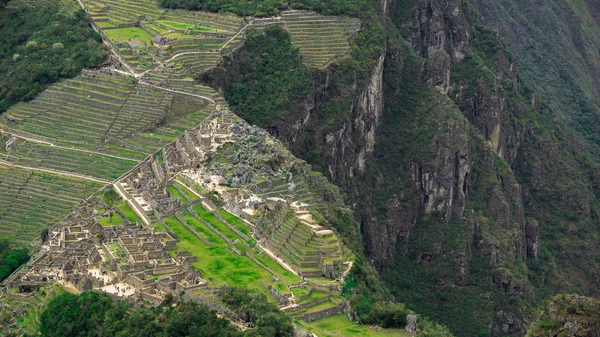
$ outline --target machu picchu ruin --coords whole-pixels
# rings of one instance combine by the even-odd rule
[[[325,16],[306,10],[288,10],[271,17],[243,17],[235,15],[159,8],[154,0],[77,0],[61,0],[61,11],[72,13],[82,7],[111,53],[111,64],[97,69],[84,69],[78,76],[55,83],[31,101],[18,103],[0,115],[0,236],[36,248],[31,260],[2,283],[0,315],[13,315],[3,332],[33,333],[39,321],[39,312],[45,308],[46,298],[61,293],[101,292],[137,306],[158,306],[166,300],[187,298],[220,311],[220,304],[205,298],[205,290],[227,286],[243,286],[264,292],[280,309],[304,324],[327,317],[341,317],[352,308],[342,296],[344,278],[352,267],[354,256],[333,227],[320,212],[331,206],[346,209],[340,191],[305,162],[294,157],[278,140],[232,113],[220,92],[193,79],[214,66],[243,45],[246,31],[259,31],[276,24],[286,29],[309,67],[322,68],[348,54],[350,38],[360,30],[360,21],[354,18]],[[11,0],[10,7],[36,6],[36,1]],[[22,298],[24,305],[15,305]]]

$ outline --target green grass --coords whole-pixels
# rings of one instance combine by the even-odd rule
[[[178,198],[182,200],[184,204],[189,204],[189,202],[187,198],[183,195],[172,185],[170,185],[169,187],[168,185],[168,190],[172,197],[174,197]]]
[[[191,231],[174,217],[164,218],[164,221],[181,240],[177,244],[177,250],[188,250],[193,256],[198,256],[199,260],[191,264],[201,271],[205,279],[212,278],[216,284],[221,284],[226,283],[230,285],[237,285],[244,286],[267,293],[266,289],[262,285],[263,282],[269,284],[273,283],[271,274],[247,257],[238,255],[231,251],[226,244],[216,244],[210,247],[205,244]]]
[[[134,223],[138,218],[137,214],[133,211],[133,209],[127,204],[128,203],[124,201],[118,206],[117,206],[120,211],[124,214],[129,222]]]
[[[329,295],[328,293],[321,291],[314,290],[312,291],[311,291],[309,296],[305,299],[300,302],[303,303],[304,303],[319,299]]]
[[[289,285],[294,284],[300,282],[300,278],[291,272],[284,268],[278,263],[258,248],[255,248],[253,254],[253,256],[260,262],[270,269],[279,277],[283,280]]]
[[[160,34],[164,34],[168,32],[168,30],[158,26],[150,23],[148,22],[144,22],[145,25],[149,28],[155,31]]]
[[[342,314],[335,315],[308,323],[304,322],[295,321],[295,324],[303,326],[320,337],[401,337],[407,337],[410,335],[403,329],[384,329],[377,331],[377,332],[366,326],[362,326],[348,320],[348,317]]]
[[[306,313],[313,313],[317,312],[334,307],[336,305],[335,304],[329,301],[327,301],[307,308]]]
[[[225,241],[209,228],[203,223],[187,211],[183,213],[182,217],[186,222],[189,225],[206,238],[208,242],[212,243],[226,245]]]
[[[252,236],[252,230],[244,221],[240,219],[236,216],[221,208],[216,211],[222,217],[242,233],[250,237]]]
[[[310,292],[307,289],[294,287],[295,288],[291,288],[291,291],[296,298],[298,298],[306,295]]]
[[[207,32],[230,33],[227,31],[209,27],[201,26],[197,26],[193,24],[168,20],[156,20],[156,22],[175,30],[186,30],[190,29],[196,31]]]
[[[154,36],[142,28],[136,27],[129,27],[125,28],[122,28],[106,30],[104,32],[111,40],[116,41],[127,41],[130,39],[134,39],[144,43],[149,47]]]
[[[243,241],[243,239],[233,231],[225,224],[221,221],[211,212],[205,209],[202,205],[198,204],[192,208],[197,212],[199,216],[205,220],[213,226],[220,232],[230,239],[233,240],[240,239],[238,240]]]
[[[185,186],[177,182],[173,183],[178,186],[180,189],[190,200],[195,201],[200,199],[197,195],[192,192]]]
[[[122,218],[117,214],[113,212],[112,220],[111,221],[111,217],[98,217],[97,219],[99,223],[106,227],[118,226],[122,224]]]

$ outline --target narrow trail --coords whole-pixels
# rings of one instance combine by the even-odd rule
[[[0,165],[7,167],[22,169],[24,170],[37,171],[54,174],[79,179],[92,181],[100,183],[107,184],[111,182],[111,181],[80,174],[72,173],[58,170],[32,167],[15,164],[2,160],[0,160]]]
[[[115,155],[101,152],[97,151],[83,149],[58,145],[51,142],[41,140],[29,137],[22,135],[25,133],[20,131],[19,130],[19,134],[12,133],[10,129],[6,131],[0,127],[0,134],[10,134],[15,137],[34,143],[42,144],[61,149],[86,153],[108,157],[122,160],[126,160],[138,163],[140,161],[132,158]]]
[[[218,52],[221,52],[223,48],[224,48],[228,45],[237,37],[250,26],[253,25],[253,24],[256,19],[252,19],[250,22],[241,29],[234,35],[223,44],[218,50]]]
[[[204,54],[219,54],[219,52],[215,51],[191,51],[187,52],[183,52],[176,54],[170,58],[162,62],[164,63],[168,63],[181,56],[185,55]],[[149,70],[146,71],[141,74],[144,74],[148,72]]]
[[[163,87],[154,85],[149,83],[142,80],[138,80],[138,83],[147,86],[162,90],[169,92],[185,95],[191,96],[203,99],[208,101],[214,104],[218,107],[219,105],[215,100],[207,96],[189,93],[184,92]]]

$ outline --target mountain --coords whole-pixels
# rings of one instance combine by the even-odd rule
[[[268,130],[344,190],[352,204],[368,254],[399,301],[448,325],[458,336],[489,335],[524,335],[538,305],[551,294],[562,292],[598,293],[598,257],[597,116],[595,75],[598,44],[597,8],[580,2],[560,5],[552,2],[541,5],[532,2],[432,1],[384,1],[378,4],[378,26],[362,16],[363,29],[380,50],[363,63],[357,55],[310,73],[313,80],[301,97],[287,97],[294,103],[268,120],[254,116],[243,102],[245,97],[263,97],[260,88],[249,94],[237,90],[250,72],[243,63],[253,58],[251,45],[240,51],[201,78],[221,90],[239,115]],[[359,51],[365,40],[356,37],[353,42]],[[256,77],[270,79],[258,70]]]
[[[70,208],[69,200],[89,194],[110,181],[124,198],[118,203],[125,236],[166,231],[178,244],[168,252],[187,262],[188,255],[202,275],[186,271],[186,280],[209,275],[212,283],[238,282],[234,274],[224,274],[215,249],[250,252],[246,257],[222,254],[244,272],[273,268],[277,271],[240,281],[250,287],[261,282],[283,310],[302,321],[295,328],[329,334],[331,324],[342,326],[343,316],[331,316],[336,322],[310,323],[313,313],[344,313],[361,323],[412,329],[418,312],[420,335],[449,335],[429,318],[446,326],[456,336],[539,336],[550,332],[594,337],[593,312],[599,295],[600,139],[600,6],[593,1],[361,0],[234,1],[164,0],[115,6],[114,0],[82,1],[94,27],[113,52],[112,67],[57,83],[28,104],[17,104],[2,115],[6,175],[20,194],[7,197],[7,218],[25,229],[1,232],[24,242],[47,224],[55,223]],[[243,247],[225,226],[204,232],[194,225],[213,219],[211,211],[186,205],[203,201],[222,216],[228,211],[251,222],[258,247]],[[77,234],[92,207],[81,203],[65,221],[50,231],[56,236],[65,225]],[[199,199],[192,198],[182,179],[198,177]],[[262,254],[272,252],[257,265],[234,262]],[[214,248],[199,248],[214,235],[225,239]],[[85,111],[91,126],[82,128],[75,111]],[[200,292],[199,296],[222,305],[219,294]],[[37,215],[35,225],[17,217],[18,212]],[[105,189],[85,200],[106,199]],[[111,263],[115,271],[136,261]],[[39,198],[40,202],[21,202],[21,195]],[[60,188],[61,192],[47,198],[47,188]],[[45,205],[52,208],[52,218],[42,216]],[[126,212],[135,213],[136,224],[128,223]],[[238,199],[253,201],[246,209]],[[359,326],[347,323],[345,333]],[[81,152],[92,158],[86,166]],[[319,282],[310,279],[315,272]]]

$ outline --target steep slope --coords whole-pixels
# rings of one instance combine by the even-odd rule
[[[542,3],[531,1],[518,1],[506,0],[490,2],[477,0],[468,0],[472,5],[480,11],[484,23],[498,30],[515,55],[522,75],[541,95],[544,100],[560,110],[562,116],[594,146],[598,145],[598,99],[600,92],[600,13],[598,2],[593,0],[575,1],[549,1]]]
[[[540,300],[557,291],[580,291],[593,294],[598,292],[598,269],[596,265],[598,230],[596,223],[598,206],[594,179],[596,166],[587,133],[578,130],[557,103],[539,97],[520,75],[513,55],[497,33],[482,25],[477,14],[465,2],[450,0],[382,2],[386,16],[387,42],[381,48],[366,77],[343,60],[324,69],[311,71],[312,85],[273,118],[259,119],[245,116],[245,107],[233,103],[232,108],[250,121],[268,129],[298,155],[307,160],[345,190],[353,203],[366,248],[396,298],[450,326],[457,335],[523,335]],[[245,75],[244,63],[263,54],[247,46],[201,79],[216,85],[227,97],[236,91]],[[259,102],[265,93],[259,88],[252,93]],[[594,125],[588,121],[579,124]]]

